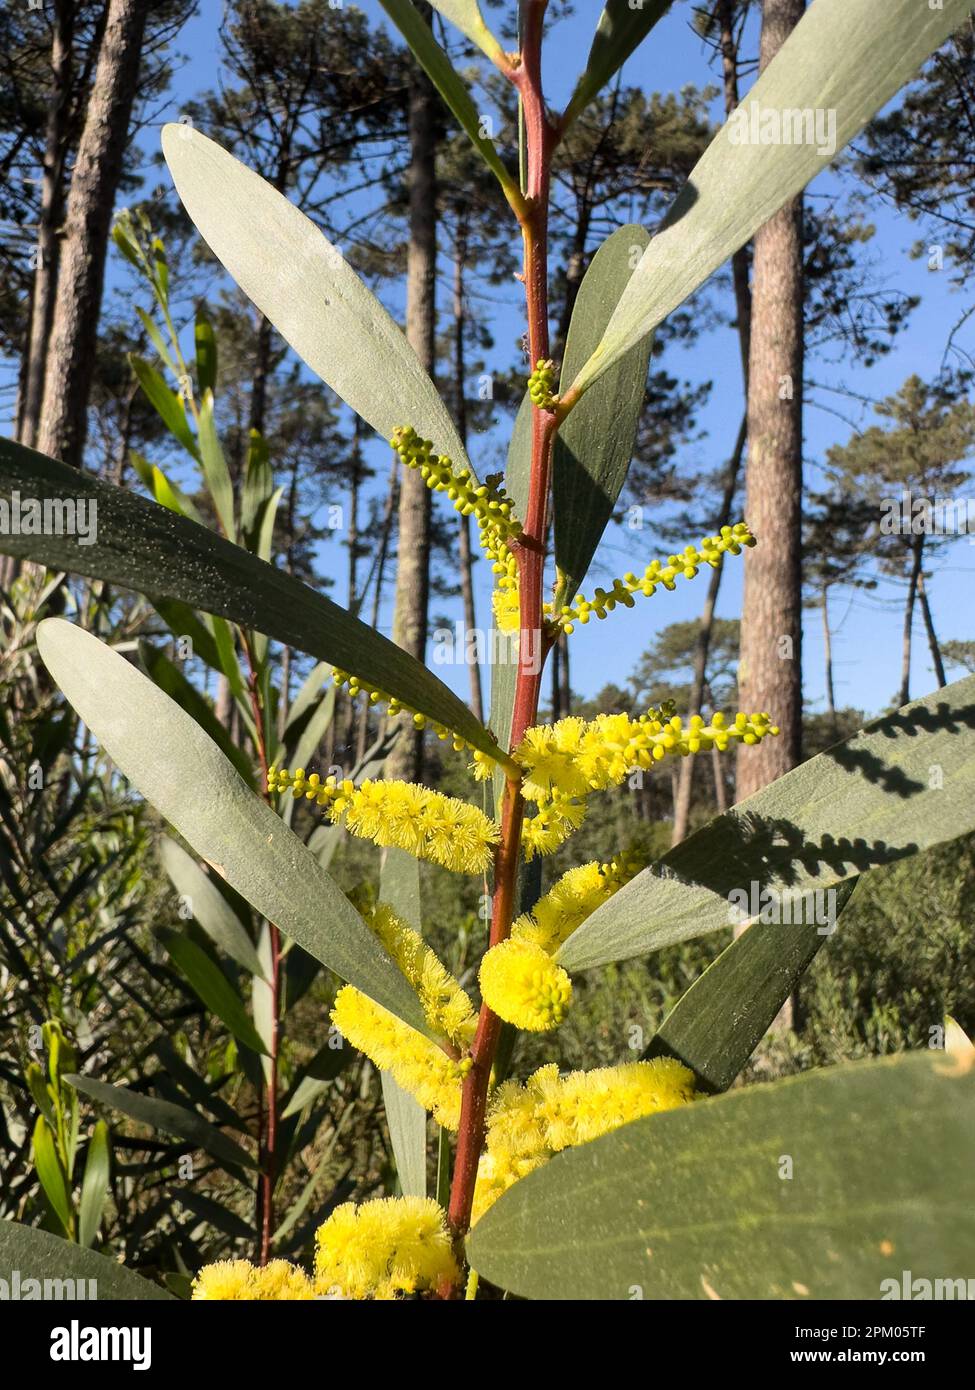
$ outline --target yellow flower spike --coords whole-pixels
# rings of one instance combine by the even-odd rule
[[[338,991],[331,1013],[331,1020],[344,1038],[364,1054],[381,1070],[389,1071],[400,1086],[414,1096],[442,1127],[455,1131],[459,1128],[462,1084],[465,1069],[462,1063],[452,1059],[431,1040],[407,1025],[352,986],[346,985]]]
[[[532,942],[552,955],[588,917],[646,865],[646,857],[627,851],[608,863],[590,862],[567,871],[535,905],[531,912],[516,920],[512,928],[511,938]]]
[[[443,1282],[455,1284],[460,1278],[442,1208],[431,1198],[409,1197],[377,1199],[357,1206],[349,1202],[338,1207],[316,1232],[315,1286],[319,1296],[355,1299],[393,1300],[397,1297],[436,1289]]]
[[[295,796],[304,795],[326,809],[333,824],[345,817],[345,824],[350,833],[383,846],[395,846],[454,871],[475,874],[483,873],[490,865],[501,828],[476,807],[416,784],[393,781],[367,780],[357,789],[348,779],[340,783],[331,777],[322,782],[306,779],[302,769],[291,775],[286,770],[268,769],[268,789],[280,791],[290,787]]]
[[[571,1001],[572,987],[568,974],[539,946],[524,940],[509,939],[489,949],[482,959],[479,978],[484,1001],[492,1011],[505,1021],[525,1031],[544,1032],[556,1028],[562,1021]]]
[[[301,1269],[281,1259],[271,1261],[262,1268],[255,1270],[253,1277],[254,1298],[265,1301],[308,1301],[316,1298],[313,1283]]]
[[[526,858],[529,862],[537,855],[543,856],[555,852],[582,823],[585,815],[585,802],[580,799],[570,799],[559,796],[539,807],[535,814],[524,818],[521,843]]]
[[[556,624],[569,634],[575,622],[585,625],[593,613],[602,620],[619,604],[628,607],[633,605],[633,596],[638,593],[650,597],[661,584],[669,590],[675,589],[678,576],[693,580],[702,565],[718,566],[725,554],[739,555],[743,547],[753,546],[757,541],[744,522],[723,527],[718,535],[703,538],[698,547],[689,544],[681,554],[669,556],[666,564],[658,560],[651,561],[641,576],[630,573],[614,580],[611,590],[596,589],[591,600],[579,593],[572,603],[561,607]]]
[[[256,1267],[243,1259],[218,1262],[202,1267],[193,1282],[191,1295],[192,1301],[230,1301],[251,1300],[257,1297],[254,1288],[254,1277],[257,1272]]]
[[[386,904],[378,904],[367,918],[369,925],[416,991],[425,1017],[431,1028],[461,1050],[468,1048],[476,1031],[477,1017],[469,997],[418,933],[408,926]]]

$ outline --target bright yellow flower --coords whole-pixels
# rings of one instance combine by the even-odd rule
[[[253,1276],[254,1298],[267,1301],[306,1301],[315,1299],[314,1286],[304,1271],[284,1260],[271,1260],[264,1268],[256,1269]]]
[[[359,1206],[350,1203],[339,1206],[316,1232],[315,1285],[320,1296],[353,1299],[391,1300],[403,1295],[435,1289],[442,1283],[456,1284],[460,1276],[441,1207],[432,1199],[416,1197],[378,1199]]]
[[[520,1029],[535,1032],[549,1031],[561,1024],[571,1000],[572,986],[568,974],[539,946],[527,941],[508,939],[489,949],[482,959],[479,977],[483,999],[490,1009],[502,1019]]]
[[[469,997],[418,933],[408,926],[386,904],[378,904],[367,919],[372,929],[413,987],[418,995],[425,1017],[433,1030],[462,1050],[468,1048],[476,1031],[477,1017]]]
[[[581,824],[585,815],[585,801],[558,796],[548,803],[540,806],[534,816],[525,816],[522,833],[522,846],[526,859],[530,861],[536,855],[547,855],[558,849]]]
[[[195,1301],[229,1301],[252,1300],[257,1297],[254,1286],[255,1266],[243,1259],[230,1261],[222,1261],[202,1267],[193,1282],[191,1298]]]
[[[515,921],[511,933],[512,939],[530,942],[553,954],[588,917],[646,865],[645,856],[625,852],[609,863],[590,862],[567,871],[535,905],[532,910]]]
[[[380,1069],[388,1071],[402,1088],[414,1096],[423,1107],[432,1113],[438,1124],[455,1132],[459,1127],[463,1076],[469,1068],[469,1061],[455,1061],[431,1040],[419,1033],[353,987],[346,985],[338,991],[331,1013],[332,1021],[344,1038],[361,1051]]]
[[[367,780],[358,788],[348,781],[337,782],[332,776],[322,781],[316,773],[306,777],[302,768],[293,773],[272,767],[267,774],[269,791],[291,790],[294,796],[303,796],[323,807],[334,824],[345,818],[346,828],[355,835],[385,846],[394,846],[453,871],[480,874],[489,867],[501,829],[477,807],[416,784],[395,781]]]

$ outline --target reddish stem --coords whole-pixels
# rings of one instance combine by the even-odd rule
[[[542,91],[540,55],[542,22],[548,0],[525,0],[521,61],[509,75],[521,97],[527,143],[526,210],[522,223],[529,348],[532,366],[549,355],[547,246],[551,158],[560,134],[547,118]],[[519,665],[514,699],[510,749],[514,748],[536,721],[544,660],[548,648],[543,629],[543,584],[546,524],[553,444],[559,423],[555,414],[535,408],[532,421],[532,451],[529,493],[522,534],[515,552],[518,566],[520,605]],[[471,1054],[472,1065],[464,1083],[457,1150],[448,1215],[452,1231],[459,1244],[469,1226],[479,1158],[484,1142],[486,1105],[502,1023],[488,1007],[482,1006]],[[515,909],[524,805],[518,781],[508,778],[503,798],[501,839],[496,855],[490,945],[494,946],[508,937]]]

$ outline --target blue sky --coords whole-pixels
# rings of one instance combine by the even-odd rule
[[[929,378],[939,370],[949,330],[962,311],[962,298],[950,288],[949,271],[929,272],[925,261],[911,259],[908,251],[919,235],[918,227],[891,209],[873,203],[868,214],[878,230],[869,250],[886,285],[923,298],[892,352],[870,369],[813,360],[808,376],[838,387],[851,384],[865,396],[878,398],[897,389],[911,372]],[[883,582],[875,594],[845,594],[835,605],[835,674],[837,701],[875,711],[890,702],[900,673],[901,588]],[[664,592],[573,634],[572,682],[579,694],[591,695],[610,679],[621,683],[661,626],[698,615],[706,580],[702,577],[671,595]],[[743,407],[737,339],[730,327],[703,333],[691,350],[671,349],[663,363],[676,377],[715,382],[709,403],[699,418],[706,437],[687,452],[690,466],[717,465],[731,448]],[[626,66],[625,80],[648,91],[677,91],[688,82],[700,87],[715,79],[705,47],[689,28],[690,7],[681,3],[665,18]],[[177,117],[183,102],[221,79],[218,29],[221,6],[214,0],[202,0],[200,11],[181,34],[177,48],[186,55],[159,123]],[[593,0],[580,0],[575,17],[559,25],[548,39],[545,92],[554,105],[565,101],[584,62],[600,6]],[[930,586],[940,638],[971,638],[971,615],[959,595],[971,591],[975,552],[964,538],[954,544]],[[815,487],[826,448],[850,438],[850,422],[868,423],[871,412],[838,394],[819,391],[805,414],[807,481]],[[608,532],[588,587],[667,552],[648,525],[642,532]],[[496,293],[496,367],[505,368],[523,326],[517,288]],[[803,684],[811,708],[822,708],[824,682],[819,614],[807,613]],[[919,616],[915,632],[912,695],[927,694],[935,682]],[[736,616],[741,596],[741,563],[730,562],[723,581],[720,614]],[[472,458],[482,474],[496,464],[499,441],[472,440]],[[345,574],[344,551],[333,541],[322,549],[323,568]],[[477,578],[481,623],[487,623],[489,583],[484,564]],[[437,673],[465,694],[467,677],[463,668],[441,667]],[[810,197],[829,196],[840,184],[829,172],[812,185]],[[362,0],[360,8],[385,23],[377,0]],[[440,603],[437,610],[459,619],[460,605]],[[381,476],[386,476],[385,451],[380,448],[376,459]],[[971,326],[963,345],[975,349],[975,326]],[[387,631],[392,614],[386,611],[382,622]]]

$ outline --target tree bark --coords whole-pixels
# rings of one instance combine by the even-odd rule
[[[912,635],[914,612],[921,574],[923,551],[923,536],[917,536],[912,543],[912,561],[905,612],[902,645],[902,665],[901,682],[898,698],[898,706],[908,704],[910,697],[910,685],[912,650]]]
[[[797,765],[801,752],[801,542],[803,338],[802,203],[801,195],[772,217],[756,234],[753,273],[751,343],[749,363],[747,488],[746,517],[760,543],[746,554],[739,682],[742,709],[770,712],[781,730],[780,736],[743,751],[738,760],[737,796],[742,800]],[[759,66],[764,70],[802,17],[805,0],[764,0]]]
[[[833,734],[837,735],[837,725],[833,673],[832,638],[828,604],[829,600],[829,589],[827,585],[822,592],[822,612],[824,647],[826,692],[827,708]]]
[[[95,344],[104,280],[108,239],[138,78],[144,31],[152,0],[110,0],[94,81],[71,181],[57,293],[47,360],[39,438],[39,449],[80,468],[87,431],[87,409],[95,359]]]
[[[57,0],[54,6],[51,59],[52,87],[45,128],[45,146],[36,253],[37,259],[31,297],[31,309],[23,384],[18,423],[18,440],[29,447],[34,447],[37,441],[44,390],[45,364],[52,324],[58,281],[61,224],[64,207],[64,179],[70,140],[70,108],[75,6],[67,0]]]
[[[930,650],[939,688],[944,687],[947,683],[945,671],[939,643],[937,638],[927,594],[923,571],[918,576],[917,589]]]
[[[438,111],[436,93],[424,74],[415,67],[409,97],[409,131],[411,155],[408,177],[409,213],[409,242],[407,264],[406,335],[425,370],[433,377],[435,364],[436,214],[435,148]],[[431,493],[417,470],[404,468],[400,487],[398,558],[393,640],[417,660],[424,661],[427,637],[430,579]],[[389,776],[415,781],[421,780],[423,759],[423,731],[405,728],[388,760]],[[431,21],[430,5],[419,5],[425,24]]]

